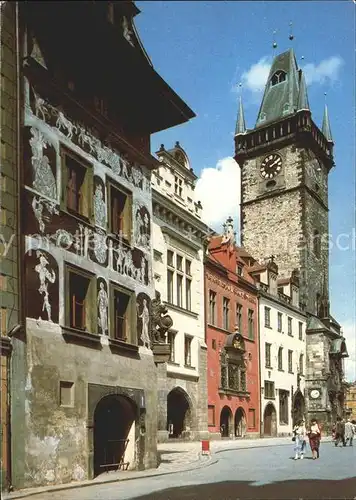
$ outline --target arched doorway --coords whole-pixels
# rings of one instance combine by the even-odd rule
[[[178,438],[183,437],[190,428],[191,422],[191,407],[188,396],[182,388],[175,388],[167,395],[167,429],[169,433],[169,438]]]
[[[305,418],[305,402],[304,397],[301,391],[299,390],[295,393],[294,397],[293,406],[293,426],[295,425],[301,420]]]
[[[220,427],[221,437],[229,437],[232,430],[232,412],[230,408],[226,406],[225,405],[221,411],[220,418]]]
[[[242,437],[245,435],[246,431],[246,419],[244,410],[241,407],[236,410],[235,415],[234,423],[235,433],[235,437]]]
[[[276,411],[274,405],[270,402],[266,407],[264,413],[264,435],[267,436],[276,436],[277,434],[277,424]]]
[[[100,400],[95,409],[94,416],[94,475],[96,476],[102,472],[118,468],[117,464],[124,462],[129,465],[134,459],[135,427],[135,419],[136,409],[134,403],[126,397],[118,395],[105,396]]]

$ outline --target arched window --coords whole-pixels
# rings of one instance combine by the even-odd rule
[[[320,234],[318,230],[314,230],[313,237],[313,251],[316,257],[320,258],[321,244],[321,239]]]
[[[273,86],[277,84],[281,83],[286,80],[286,74],[284,71],[280,70],[277,70],[272,77],[271,81],[271,85]]]

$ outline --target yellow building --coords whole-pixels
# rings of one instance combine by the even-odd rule
[[[345,403],[346,415],[350,418],[356,420],[356,382],[352,383],[354,384],[350,384],[346,391]]]

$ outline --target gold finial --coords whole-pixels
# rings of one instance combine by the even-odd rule
[[[273,41],[272,45],[273,49],[276,49],[277,47],[276,36],[277,30],[274,30],[273,33]]]
[[[293,23],[291,22],[289,23],[290,29],[289,39],[291,42],[294,38],[293,32],[292,29]]]

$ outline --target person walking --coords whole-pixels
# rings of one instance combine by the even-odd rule
[[[312,419],[311,422],[310,428],[307,434],[308,434],[310,446],[312,453],[313,460],[320,457],[319,456],[319,452],[321,436],[321,431],[318,424],[316,419]]]
[[[340,441],[342,442],[343,446],[346,446],[345,437],[345,424],[342,420],[341,417],[337,417],[335,433],[335,447],[337,447]]]
[[[295,442],[295,456],[294,458],[295,460],[304,458],[304,451],[306,444],[306,432],[305,421],[301,420],[294,426],[293,431],[293,439]]]
[[[349,418],[345,424],[345,443],[346,445],[349,440],[349,446],[353,446],[354,428],[354,426],[350,419]]]

